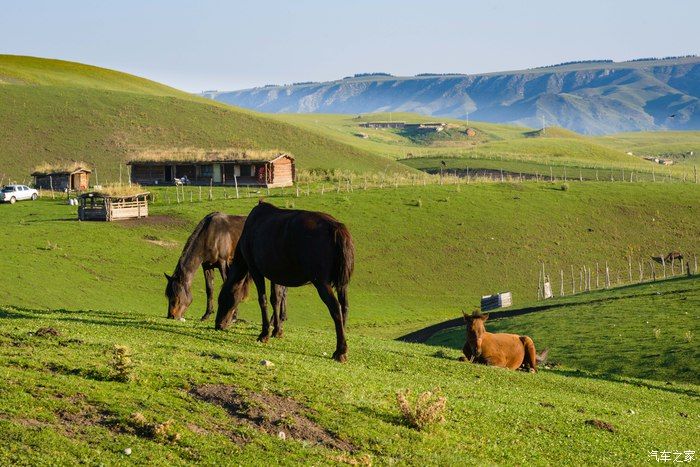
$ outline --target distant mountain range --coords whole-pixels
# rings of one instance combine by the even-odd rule
[[[400,111],[491,122],[519,124],[535,128],[541,127],[543,118],[547,125],[556,125],[586,134],[602,134],[626,131],[667,129],[700,130],[700,57],[689,56],[659,59],[642,59],[626,62],[614,62],[610,60],[575,62],[525,70],[471,75],[455,74],[423,74],[412,77],[397,77],[384,73],[364,73],[334,81],[320,83],[312,82],[268,86],[231,92],[207,91],[201,95],[223,102],[260,111],[278,113],[329,113],[362,114],[374,112]]]

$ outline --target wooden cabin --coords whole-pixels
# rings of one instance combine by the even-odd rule
[[[86,191],[89,187],[91,170],[83,167],[77,167],[70,170],[55,169],[57,170],[46,170],[36,171],[31,174],[34,178],[34,187],[42,189],[60,191]]]
[[[203,158],[202,155],[188,158],[186,153],[178,153],[171,156],[161,154],[150,157],[148,155],[129,161],[131,182],[141,185],[172,185],[185,178],[190,185],[232,186],[281,187],[292,186],[295,179],[295,162],[293,157],[286,153],[265,154],[255,153],[225,153],[209,152]]]
[[[135,219],[148,217],[148,192],[118,196],[95,192],[91,192],[83,194],[78,197],[79,208],[78,209],[78,219],[82,221],[111,221],[129,219]]]

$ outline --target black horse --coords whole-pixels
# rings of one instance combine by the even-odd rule
[[[262,331],[257,340],[265,342],[269,339],[270,327],[265,289],[265,277],[282,286],[297,287],[310,283],[314,285],[320,297],[326,305],[335,323],[337,343],[334,359],[343,363],[347,358],[347,345],[345,335],[345,327],[348,311],[347,287],[354,268],[354,246],[348,228],[328,214],[310,211],[281,209],[261,200],[248,216],[225,281],[219,296],[216,329],[225,329],[233,319],[236,309],[246,292],[246,278],[249,274],[256,286],[262,315]],[[273,337],[282,333],[282,321],[279,316],[278,301],[274,293],[272,297],[273,315]],[[337,293],[338,299],[333,292],[333,287]]]

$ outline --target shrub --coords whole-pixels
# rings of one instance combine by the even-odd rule
[[[143,414],[137,412],[132,414],[128,422],[128,424],[135,433],[137,435],[144,438],[155,439],[153,440],[160,441],[177,442],[180,438],[180,434],[173,429],[174,420],[170,419],[162,423],[149,423]]]
[[[131,351],[128,346],[114,345],[112,352],[112,358],[110,361],[110,366],[112,370],[112,376],[114,380],[122,382],[130,382],[133,378],[133,374],[132,372],[134,365],[131,359]]]
[[[689,330],[684,333],[684,339],[689,343],[691,342],[693,338],[693,334],[692,331]]]
[[[653,330],[653,334],[656,339],[658,339],[660,338],[661,330],[658,328],[654,328]]]
[[[419,430],[423,430],[436,424],[444,422],[444,414],[446,410],[447,398],[441,394],[440,388],[437,388],[432,391],[426,391],[417,396],[413,402],[410,390],[399,391],[396,396],[399,410],[405,422],[410,426]]]
[[[568,191],[569,189],[570,188],[568,183],[564,183],[565,184],[562,184],[560,189],[562,190],[560,191]]]

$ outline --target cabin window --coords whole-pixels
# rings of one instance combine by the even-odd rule
[[[197,167],[199,168],[199,175],[204,178],[211,178],[213,175],[213,166],[211,165],[205,165]]]
[[[240,174],[245,177],[254,177],[256,176],[256,172],[255,165],[251,164],[242,164],[240,167]]]

